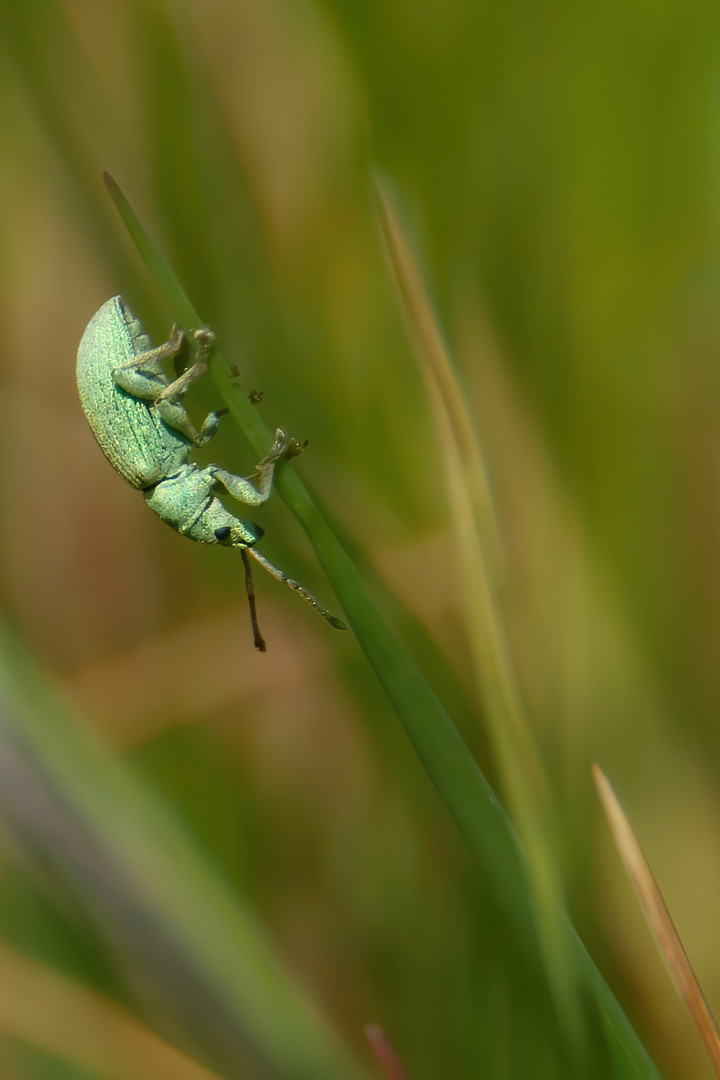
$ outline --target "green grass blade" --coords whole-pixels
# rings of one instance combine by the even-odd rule
[[[125,194],[112,176],[106,172],[102,178],[119,214],[149,271],[151,276],[166,299],[178,324],[189,331],[201,326],[201,321],[191,302],[167,259],[160,250],[152,241],[140,222]]]

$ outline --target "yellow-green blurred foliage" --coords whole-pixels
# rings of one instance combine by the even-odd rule
[[[366,1062],[362,1025],[380,1019],[401,1053],[411,1079],[552,1076],[532,1009],[486,916],[483,885],[357,648],[270,580],[256,580],[267,656],[253,652],[237,552],[195,547],[163,526],[103,460],[82,417],[74,385],[74,355],[86,321],[107,297],[122,291],[159,342],[170,323],[101,186],[105,168],[118,180],[250,389],[263,389],[262,413],[311,443],[297,466],[367,569],[379,601],[411,646],[492,778],[496,776],[467,664],[463,583],[458,576],[437,436],[386,269],[368,194],[371,168],[393,182],[487,456],[507,553],[502,602],[523,698],[550,777],[559,852],[572,917],[662,1072],[688,1078],[707,1075],[690,1026],[666,979],[598,814],[588,768],[598,759],[618,787],[712,1002],[720,1002],[718,922],[720,805],[720,14],[699,1],[545,4],[480,0],[202,0],[5,0],[0,11],[0,314],[2,318],[2,535],[4,603],[93,724],[167,796],[238,892],[258,910],[287,962]],[[5,869],[0,915],[7,943],[107,991],[120,993],[93,942],[42,899],[11,860]],[[262,551],[330,602],[329,591],[293,518],[278,501],[252,515],[267,529]],[[13,1026],[0,1006],[1,1074],[18,1079],[89,1077]],[[243,475],[255,459],[229,427],[213,444],[212,459]],[[195,411],[218,404],[210,383],[192,389]]]

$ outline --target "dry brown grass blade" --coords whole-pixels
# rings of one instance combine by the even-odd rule
[[[708,1006],[662,895],[630,825],[605,774],[596,763],[593,767],[593,778],[617,848],[626,870],[632,881],[642,906],[664,957],[672,979],[686,1003],[716,1072],[720,1078],[720,1039],[714,1018]]]
[[[524,841],[536,906],[539,937],[552,989],[570,1046],[578,1053],[584,1041],[584,1021],[578,1004],[577,972],[569,950],[560,898],[562,894],[558,868],[548,837],[551,801],[541,758],[521,698],[498,597],[503,565],[502,545],[480,443],[411,244],[407,240],[388,188],[378,180],[373,187],[378,227],[410,341],[427,387],[428,399],[434,411],[448,484],[448,499],[464,591],[464,603],[473,670],[511,815]]]
[[[500,576],[504,568],[504,551],[485,466],[471,418],[411,247],[404,234],[388,190],[382,182],[376,179],[374,191],[379,229],[388,264],[400,302],[399,306],[408,336],[428,387],[429,400],[435,411],[441,432],[457,456],[462,485],[470,500],[472,512],[482,537],[484,556],[488,562],[491,575]]]
[[[107,998],[37,961],[25,957],[4,944],[0,944],[0,1032],[22,1040],[75,1065],[111,1080],[218,1080],[217,1076],[145,1027],[126,1009]]]

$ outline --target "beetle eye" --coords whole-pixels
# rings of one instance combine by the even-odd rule
[[[222,542],[226,541],[230,538],[231,532],[231,526],[224,526],[215,530],[214,533],[215,537],[218,542]]]

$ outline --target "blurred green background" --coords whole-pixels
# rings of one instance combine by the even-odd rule
[[[310,442],[297,467],[364,568],[381,609],[406,640],[492,780],[498,773],[470,669],[465,590],[457,565],[439,437],[399,312],[370,206],[371,169],[390,178],[486,455],[506,552],[501,603],[522,696],[551,785],[553,836],[571,917],[663,1075],[709,1075],[691,1026],[668,981],[601,819],[588,770],[599,760],[625,802],[711,1003],[719,1001],[720,745],[720,12],[705,3],[513,3],[262,0],[114,0],[104,3],[5,0],[0,11],[0,134],[4,608],[68,699],[175,814],[194,845],[266,929],[275,950],[370,1075],[381,1076],[362,1035],[365,1023],[380,1021],[413,1079],[565,1076],[544,988],[530,985],[487,891],[351,635],[336,635],[285,590],[255,574],[267,656],[252,650],[238,553],[192,546],[164,527],[101,458],[77,402],[73,360],[86,322],[106,298],[121,291],[158,342],[173,321],[129,242],[101,183],[103,169],[115,176],[249,388],[263,390],[262,415]],[[2,849],[0,939],[0,1074],[14,1080],[180,1075],[179,1065],[142,1073],[138,1049],[127,1070],[91,1058],[100,1023],[87,1000],[54,1037],[51,971],[135,1009],[107,946],[52,875],[43,885],[27,865],[32,846],[11,822]],[[266,529],[263,553],[333,605],[332,595],[297,524],[278,499],[253,515]],[[212,446],[212,459],[239,475],[251,473],[255,455],[228,424]],[[191,390],[195,412],[219,404],[210,381]]]

